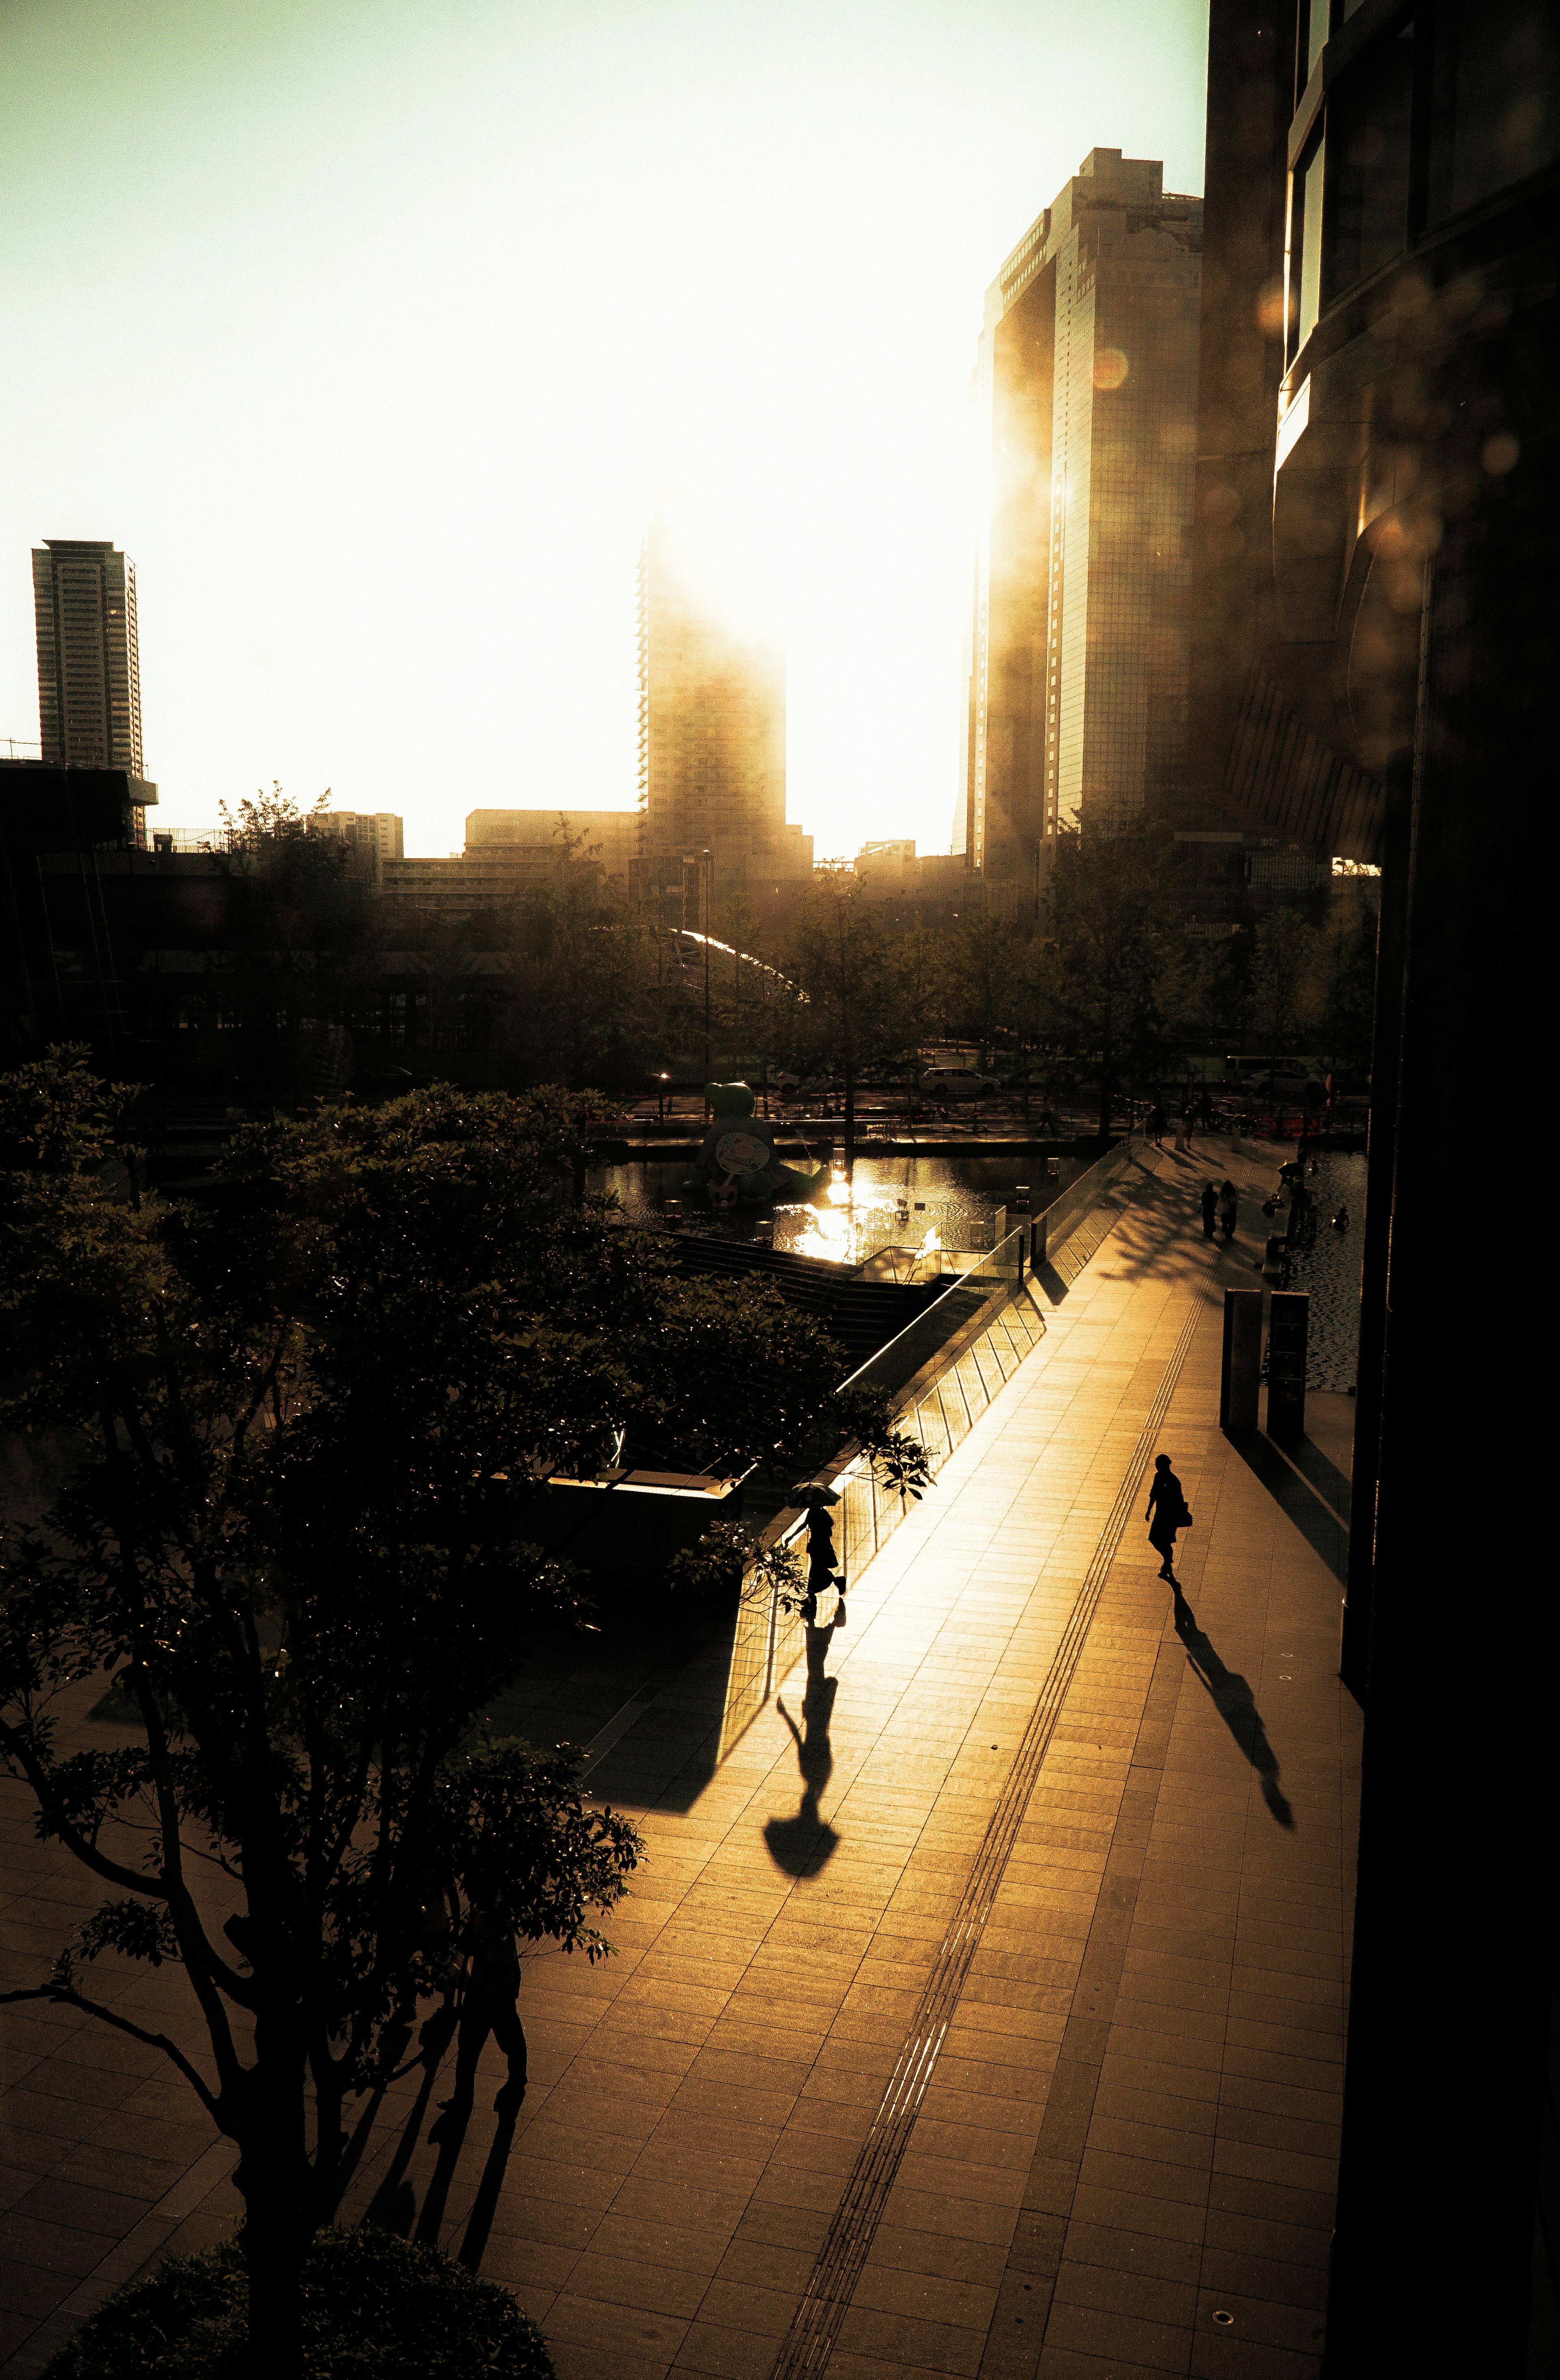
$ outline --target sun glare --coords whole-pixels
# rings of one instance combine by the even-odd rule
[[[922,0],[846,14],[804,1],[779,14],[595,0],[570,10],[408,1],[310,11],[272,0],[235,12],[172,0],[147,13],[92,6],[94,74],[82,80],[76,0],[0,14],[0,236],[15,345],[50,366],[8,377],[0,421],[9,471],[0,591],[0,735],[37,735],[27,548],[45,536],[111,537],[138,565],[146,760],[172,823],[201,825],[261,783],[406,816],[408,853],[458,849],[470,801],[632,808],[637,795],[636,564],[659,491],[680,490],[701,531],[710,589],[734,624],[786,638],[788,812],[828,855],[888,833],[946,849],[963,749],[972,479],[967,393],[985,286],[1034,215],[1098,140],[1166,157],[1167,182],[1193,188],[1200,152],[1200,11],[1185,0],[1156,13],[1111,0],[1091,14],[1002,0],[975,14]],[[103,435],[102,356],[135,358],[115,381],[113,437]]]

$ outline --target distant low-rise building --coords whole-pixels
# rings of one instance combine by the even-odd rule
[[[401,816],[388,812],[362,813],[332,810],[309,820],[311,832],[335,837],[347,846],[350,873],[378,884],[384,862],[399,861],[404,856],[404,827]]]
[[[945,925],[982,902],[982,880],[968,868],[964,855],[941,853],[918,856],[914,840],[896,839],[863,844],[853,865],[853,871],[867,896],[889,909],[896,923]]]
[[[547,879],[570,859],[597,865],[621,892],[629,892],[640,845],[640,822],[639,812],[549,808],[482,808],[468,814],[465,852],[445,857],[395,857],[381,864],[379,881],[384,895],[426,913],[457,915],[502,906]]]

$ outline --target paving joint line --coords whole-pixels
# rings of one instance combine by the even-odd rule
[[[1144,1465],[1163,1423],[1197,1330],[1200,1307],[1188,1311],[1141,1430],[950,1924],[937,1951],[911,2024],[841,2197],[802,2297],[772,2370],[771,2380],[815,2380],[826,2370],[994,1901],[1140,1487]]]

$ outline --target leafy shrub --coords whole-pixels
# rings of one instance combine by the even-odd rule
[[[439,2252],[366,2227],[322,2231],[312,2245],[304,2267],[302,2304],[304,2380],[552,2380],[553,2368],[542,2334],[504,2289]],[[233,2241],[195,2255],[169,2257],[154,2274],[116,2293],[48,2365],[43,2380],[234,2380],[244,2374],[248,2288],[240,2248]]]

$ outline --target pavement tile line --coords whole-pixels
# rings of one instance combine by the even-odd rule
[[[956,1912],[936,1954],[911,2024],[772,2372],[771,2380],[817,2380],[826,2370],[994,1901],[1140,1487],[1144,1471],[1195,1336],[1200,1309],[1189,1307],[978,1852]]]

